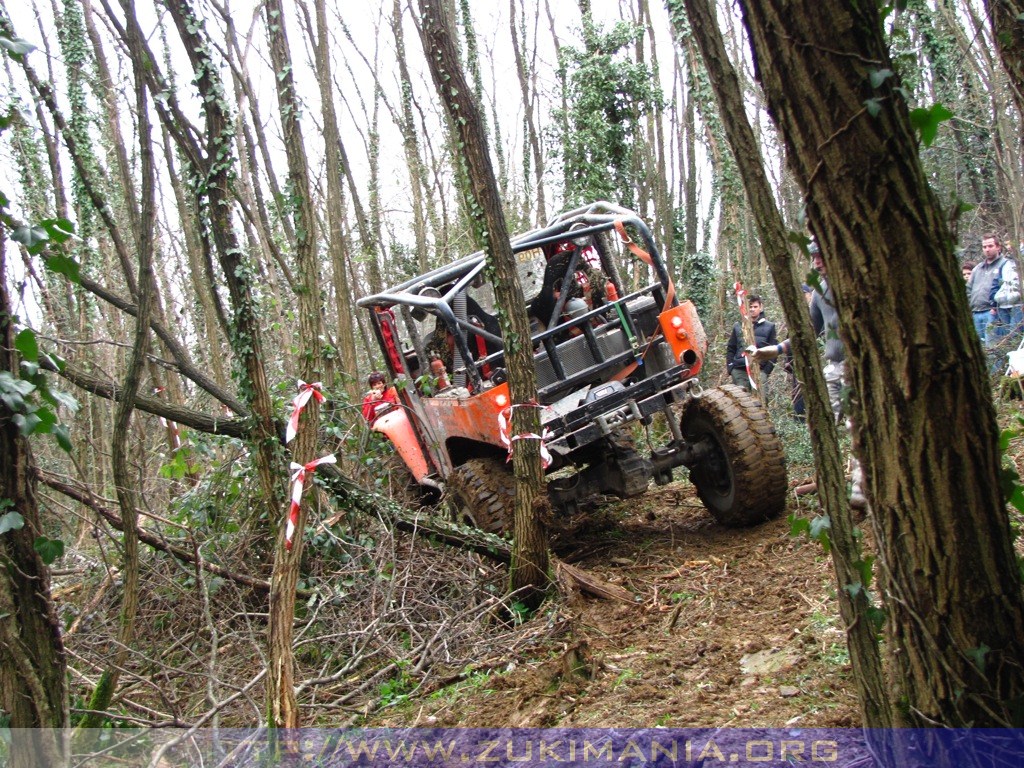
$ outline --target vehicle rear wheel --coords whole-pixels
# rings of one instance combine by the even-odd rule
[[[507,464],[495,458],[471,459],[455,469],[449,477],[447,485],[449,507],[457,521],[497,535],[511,535],[514,529],[514,513],[515,491],[514,477]]]
[[[719,523],[729,526],[752,525],[780,515],[785,507],[787,488],[785,461],[781,442],[762,404],[754,395],[734,384],[708,390],[688,404],[680,422],[684,439],[693,444],[703,444],[704,454],[700,461],[690,469],[690,476],[703,503]]]

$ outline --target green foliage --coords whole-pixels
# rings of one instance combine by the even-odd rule
[[[49,566],[57,559],[63,556],[65,549],[65,545],[63,541],[58,539],[50,539],[44,536],[40,536],[34,541],[33,546],[35,550],[40,556],[45,565]]]
[[[561,154],[565,181],[565,200],[570,206],[597,199],[617,201],[627,206],[633,205],[633,189],[638,171],[634,156],[634,146],[637,141],[641,117],[662,105],[662,96],[650,69],[629,56],[630,47],[643,35],[643,27],[620,21],[608,33],[599,30],[589,17],[584,17],[582,33],[583,48],[563,46],[559,59],[559,73],[568,107],[555,113],[555,151]]]
[[[409,675],[408,671],[411,661],[403,659],[396,662],[397,672],[395,676],[381,684],[377,689],[381,707],[393,706],[408,700],[410,694],[416,687],[414,679]]]
[[[27,329],[18,334],[17,347],[27,359],[21,364],[21,376],[17,378],[7,371],[0,371],[0,401],[12,414],[12,422],[17,425],[21,434],[27,436],[34,434],[52,434],[62,449],[69,452],[71,448],[69,433],[66,426],[59,421],[58,408],[63,405],[76,412],[78,408],[78,402],[66,393],[51,389],[45,375],[39,370],[37,349],[34,334]]]
[[[936,103],[929,108],[921,108],[913,109],[910,113],[911,122],[919,133],[923,144],[928,147],[933,143],[937,134],[939,125],[943,122],[953,117],[953,113],[940,103]]]
[[[22,515],[16,511],[10,511],[0,516],[0,535],[12,530],[20,530],[24,525],[24,519]],[[4,499],[3,501],[10,505],[10,500]]]
[[[702,318],[711,318],[713,312],[715,297],[715,291],[719,275],[714,258],[709,252],[700,251],[686,255],[684,262],[685,281],[687,288],[686,297],[693,302]]]
[[[0,36],[0,47],[8,53],[14,60],[19,61],[26,55],[34,50],[37,47],[22,38],[9,38],[5,36]]]

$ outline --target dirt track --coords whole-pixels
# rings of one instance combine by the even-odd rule
[[[574,565],[634,593],[633,605],[578,596],[547,605],[521,629],[535,641],[515,644],[518,651],[510,658],[507,646],[496,649],[450,686],[379,712],[366,725],[513,727],[595,726],[643,727],[754,726],[856,726],[860,720],[843,637],[837,626],[831,565],[818,543],[792,537],[785,517],[750,529],[726,529],[713,521],[686,482],[676,482],[618,508],[618,523],[603,529],[580,532],[560,549]],[[815,496],[799,502],[813,510]]]

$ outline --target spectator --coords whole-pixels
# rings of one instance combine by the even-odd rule
[[[968,283],[970,279],[971,274],[973,270],[977,263],[973,261],[967,261],[962,266],[962,272],[965,282]]]
[[[1022,322],[1020,282],[1015,262],[1004,255],[1002,245],[998,237],[990,232],[982,235],[982,250],[985,258],[974,267],[967,285],[974,326],[988,353],[991,373],[998,374],[1005,366],[1005,358],[1011,344],[1019,335]]]
[[[396,391],[393,387],[387,388],[384,373],[376,371],[369,374],[368,381],[370,389],[365,395],[362,405],[362,414],[366,421],[372,425],[376,419],[398,404]]]
[[[747,389],[751,390],[751,382],[746,369],[746,359],[744,355],[743,331],[741,322],[736,322],[727,345],[727,369],[734,383]],[[764,318],[762,298],[758,295],[750,294],[747,300],[749,316],[752,322],[755,339],[755,346],[760,347],[777,344],[776,325]],[[761,363],[761,371],[767,377],[774,368],[774,363],[770,361]]]
[[[819,280],[818,287],[813,291],[810,303],[811,320],[816,333],[825,337],[824,353],[826,362],[823,372],[834,417],[838,424],[845,424],[847,429],[852,429],[852,422],[843,419],[842,389],[846,383],[845,349],[838,335],[838,315],[835,305],[833,292],[827,280],[827,273],[823,258],[816,243],[812,242],[809,248]],[[868,506],[862,487],[862,471],[855,457],[851,460],[852,466],[852,489],[850,503],[853,508],[864,509]],[[753,361],[759,363],[775,359],[781,354],[791,354],[791,342],[787,339],[774,346],[759,347],[750,354]]]

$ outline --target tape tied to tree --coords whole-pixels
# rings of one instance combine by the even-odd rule
[[[297,434],[299,421],[302,412],[311,397],[316,398],[317,402],[322,403],[326,400],[322,392],[322,382],[307,383],[300,379],[298,383],[299,394],[294,398],[292,412],[286,430],[286,444],[291,442]]]
[[[542,429],[542,434],[530,433],[525,433],[509,436],[509,426],[513,409],[525,407],[542,408],[546,407],[534,402],[510,405],[498,413],[499,434],[501,441],[506,447],[508,452],[506,461],[511,461],[513,453],[513,443],[519,440],[528,439],[540,440],[540,454],[542,465],[545,469],[552,463],[552,457],[545,444],[546,440],[550,438],[551,434],[547,428]]]
[[[285,546],[288,551],[292,549],[295,533],[298,525],[302,494],[307,476],[313,473],[320,464],[335,464],[337,460],[335,454],[330,454],[303,465],[293,462],[291,463],[292,475],[292,494],[285,535]]]
[[[750,320],[747,302],[747,292],[739,281],[734,283],[734,289],[740,313],[743,320]],[[743,356],[747,375],[753,390],[757,391],[759,388],[757,377],[751,366],[751,361],[745,350]],[[756,338],[754,342],[756,345]]]

